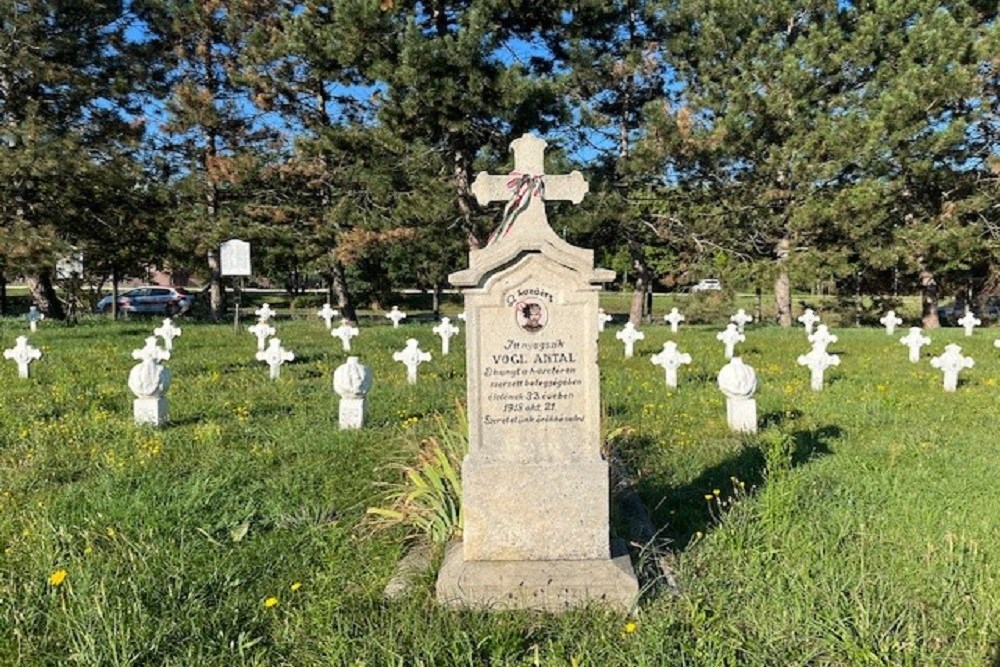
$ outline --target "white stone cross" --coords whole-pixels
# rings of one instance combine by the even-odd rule
[[[256,324],[248,328],[248,331],[257,338],[257,346],[258,352],[263,351],[266,346],[266,342],[269,337],[275,335],[276,329],[272,326],[268,324],[266,320],[261,320]]]
[[[18,373],[20,378],[29,378],[29,367],[31,362],[41,358],[42,354],[41,350],[33,347],[28,343],[27,337],[23,336],[16,337],[15,347],[4,351],[3,356],[8,359],[15,361],[18,367]]]
[[[461,312],[457,315],[457,319],[462,321],[466,321],[466,314],[463,310],[463,312]]]
[[[680,313],[676,307],[673,307],[669,313],[665,315],[663,319],[670,325],[671,331],[673,333],[677,333],[679,324],[686,319],[684,315]]]
[[[752,322],[754,317],[746,313],[744,309],[740,308],[735,315],[731,316],[730,320],[737,325],[739,333],[743,333],[745,324]]]
[[[491,202],[501,201],[509,203],[505,213],[505,220],[491,237],[490,244],[512,237],[511,230],[516,230],[513,235],[535,235],[546,232],[550,233],[543,201],[567,200],[579,205],[589,190],[589,185],[578,170],[566,175],[547,175],[544,171],[544,151],[548,142],[530,134],[525,134],[512,142],[510,147],[514,154],[514,171],[507,175],[492,175],[480,171],[471,187],[479,205],[484,207]]]
[[[1000,348],[1000,339],[996,339],[994,342],[994,347]]]
[[[158,363],[162,361],[169,360],[171,356],[170,352],[158,346],[158,339],[154,336],[150,336],[145,339],[145,346],[139,349],[133,350],[131,354],[132,358],[141,362],[149,362]]]
[[[735,344],[739,342],[745,342],[746,338],[744,334],[740,333],[736,324],[731,323],[727,325],[726,330],[717,334],[716,339],[725,344],[725,359],[733,359]]]
[[[264,303],[263,306],[256,310],[254,312],[257,317],[259,322],[267,323],[275,314],[275,311],[273,311],[268,303]]]
[[[339,316],[339,311],[331,307],[330,303],[324,303],[324,304],[321,310],[317,312],[317,315],[324,320],[327,329],[332,331],[332,321],[334,318]]]
[[[895,327],[902,324],[902,319],[897,316],[894,310],[889,310],[879,321],[885,328],[887,335],[894,335]]]
[[[398,328],[400,321],[408,317],[405,312],[399,310],[398,306],[392,306],[391,311],[385,314],[385,317],[391,320],[394,328]]]
[[[914,363],[919,362],[920,356],[920,350],[922,346],[927,345],[931,343],[931,339],[923,335],[920,327],[911,327],[908,334],[900,339],[901,343],[909,348],[909,361]]]
[[[931,359],[931,366],[943,371],[943,387],[945,391],[953,392],[956,391],[959,373],[962,369],[974,367],[974,360],[970,357],[966,357],[961,354],[961,346],[954,344],[950,344],[945,347],[945,352],[940,356]]]
[[[162,326],[153,330],[154,335],[163,338],[166,351],[172,351],[172,342],[174,338],[180,336],[182,333],[182,329],[173,325],[171,318],[167,318],[162,321]]]
[[[815,346],[820,346],[824,351],[830,343],[836,343],[838,339],[837,335],[830,334],[827,325],[823,324],[819,324],[817,327],[815,332],[807,337],[807,340]]]
[[[451,323],[450,318],[446,317],[442,317],[440,323],[431,330],[441,338],[442,342],[442,354],[447,355],[450,350],[450,338],[459,333],[459,328]]]
[[[29,307],[29,311],[27,314],[27,318],[29,322],[31,332],[37,332],[37,323],[45,318],[44,314],[40,312],[36,306],[33,305]]]
[[[807,336],[812,334],[815,323],[816,324],[820,321],[820,317],[810,308],[806,308],[803,314],[796,319],[801,323],[804,324]]]
[[[624,345],[624,355],[627,359],[633,357],[633,349],[635,341],[644,340],[645,336],[643,332],[637,330],[632,322],[627,322],[622,330],[618,331],[615,336],[619,340],[623,341]]]
[[[331,331],[331,336],[341,339],[343,351],[351,351],[351,339],[359,335],[359,330],[356,326],[352,326],[347,320],[342,320],[342,321],[339,327]]]
[[[432,357],[430,353],[419,350],[419,342],[412,338],[407,340],[404,350],[393,353],[393,359],[404,364],[407,369],[407,380],[409,384],[416,384],[417,380],[417,370],[420,363],[430,361]]]
[[[157,336],[151,336],[146,338],[144,347],[132,351],[131,357],[140,362],[130,373],[128,380],[128,385],[138,398],[156,398],[161,396],[170,383],[170,372],[159,363],[170,359],[171,353],[165,349],[159,347]],[[161,421],[158,416],[156,423]]]
[[[824,373],[826,369],[832,366],[839,366],[840,360],[839,355],[827,354],[825,346],[815,344],[808,354],[799,356],[797,362],[799,365],[808,367],[811,373],[811,388],[815,391],[822,391],[824,382]]]
[[[278,379],[280,375],[280,368],[283,363],[295,360],[295,354],[282,348],[280,339],[272,337],[266,350],[258,352],[256,355],[257,361],[262,361],[268,364],[270,369],[270,379]]]
[[[963,317],[956,322],[963,327],[964,327],[966,336],[972,336],[975,326],[981,325],[982,323],[980,319],[975,317],[973,313],[967,309]]]
[[[613,316],[605,312],[603,308],[598,308],[597,323],[598,332],[603,332],[605,329],[605,325],[613,320]]]
[[[653,364],[664,368],[666,383],[669,388],[677,389],[677,374],[678,370],[681,365],[691,363],[691,355],[679,352],[676,344],[672,341],[668,341],[664,343],[662,351],[650,358]]]

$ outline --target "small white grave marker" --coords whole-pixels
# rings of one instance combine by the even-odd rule
[[[331,331],[331,336],[341,339],[343,351],[351,351],[351,339],[359,335],[359,330],[357,327],[353,326],[346,320],[343,319],[339,327]]]
[[[27,337],[23,336],[18,336],[14,347],[4,351],[3,356],[8,359],[12,360],[17,364],[19,378],[29,378],[29,367],[32,362],[41,358],[42,354],[41,350],[33,347],[28,343]]]
[[[734,357],[720,371],[718,375],[718,386],[727,398],[727,418],[729,426],[735,432],[755,433],[757,429],[756,402],[754,396],[757,386],[757,378],[754,369],[744,363],[740,357]]]
[[[31,332],[37,332],[37,323],[45,318],[44,314],[40,312],[36,306],[33,305],[29,307],[29,311],[27,314],[27,319],[29,323]]]
[[[322,309],[316,313],[320,318],[324,320],[327,329],[332,331],[332,320],[339,316],[339,310],[333,309],[329,303],[325,303]]]
[[[739,333],[743,333],[745,324],[752,322],[754,317],[746,313],[744,309],[740,308],[735,315],[731,316],[730,320],[737,325]]]
[[[927,345],[931,343],[931,339],[923,335],[920,327],[911,327],[908,334],[900,339],[901,343],[909,348],[909,361],[915,363],[919,362],[920,356],[920,350],[922,346]]]
[[[972,336],[975,327],[982,324],[981,319],[975,317],[971,311],[967,309],[964,316],[956,322],[965,329],[965,336]]]
[[[254,311],[254,312],[258,319],[258,323],[268,323],[269,321],[276,313],[267,302],[258,309]]]
[[[825,350],[829,344],[837,342],[838,337],[829,332],[827,325],[823,324],[819,324],[815,332],[807,337],[807,339],[814,347],[818,346]]]
[[[724,343],[725,347],[725,359],[733,359],[735,344],[739,342],[745,342],[746,338],[744,334],[740,333],[736,324],[731,323],[727,325],[726,330],[718,333],[716,337],[719,341]]]
[[[372,374],[369,368],[361,364],[357,356],[349,356],[346,361],[333,372],[333,389],[341,398],[339,406],[339,429],[359,429],[363,426],[366,410],[366,396],[372,385]]]
[[[160,362],[170,359],[170,352],[158,347],[158,340],[154,335],[147,338],[144,347],[133,351],[131,355],[133,359],[140,361],[129,373],[128,386],[136,397],[133,403],[133,414],[135,423],[161,426],[166,423],[168,417],[167,402],[164,394],[170,385],[171,373]]]
[[[664,316],[665,322],[669,324],[672,333],[677,333],[680,322],[685,321],[685,316],[679,312],[679,310],[674,306],[669,313]]]
[[[407,369],[407,380],[409,384],[416,384],[417,380],[417,370],[420,363],[430,361],[432,357],[430,353],[419,350],[419,342],[412,338],[407,340],[404,350],[393,353],[393,359],[404,364]]]
[[[1000,348],[1000,339],[996,339],[994,342],[994,347]]]
[[[462,321],[466,321],[466,315],[465,310],[457,315],[457,319]]]
[[[295,354],[281,347],[281,341],[277,338],[272,338],[269,342],[267,349],[263,351],[258,352],[256,356],[257,360],[262,361],[268,364],[270,371],[270,379],[274,380],[279,378],[281,366],[286,362],[292,362],[295,358]]]
[[[398,328],[400,321],[408,317],[405,312],[399,310],[398,306],[392,306],[390,312],[386,313],[385,317],[391,320],[394,328]]]
[[[616,333],[616,338],[624,343],[624,356],[632,359],[634,351],[634,343],[640,340],[644,340],[645,336],[643,332],[637,330],[632,322],[627,322],[622,330]]]
[[[451,323],[450,318],[446,317],[442,317],[441,322],[432,329],[433,333],[437,334],[442,339],[442,354],[445,355],[449,354],[450,348],[450,338],[459,333],[459,328]]]
[[[974,367],[974,360],[970,357],[966,357],[961,354],[961,346],[954,344],[950,344],[945,347],[945,352],[940,356],[931,359],[931,366],[943,372],[943,387],[945,391],[952,392],[956,391],[959,372],[964,369]]]
[[[598,311],[597,321],[598,325],[598,332],[603,332],[605,329],[605,325],[613,320],[613,316],[605,312],[603,308],[599,308]]]
[[[815,345],[808,354],[799,356],[797,360],[798,364],[802,366],[806,366],[811,371],[811,388],[815,391],[822,391],[824,382],[824,374],[826,369],[832,366],[839,366],[840,362],[839,355],[827,354],[825,346]]]
[[[820,321],[820,317],[810,308],[806,308],[803,314],[796,319],[804,325],[807,336],[812,334],[814,326]]]
[[[258,352],[265,350],[266,344],[268,338],[275,335],[276,329],[272,326],[268,324],[265,320],[261,320],[256,324],[248,328],[249,332],[257,338],[257,348]]]
[[[172,351],[172,342],[175,337],[179,337],[182,333],[182,329],[173,325],[171,318],[167,318],[162,321],[162,326],[153,330],[153,334],[164,339],[164,346],[167,351]]]
[[[677,372],[681,365],[692,363],[690,354],[679,352],[676,344],[672,341],[668,341],[664,343],[662,351],[651,358],[651,362],[655,365],[662,367],[665,371],[666,385],[670,388],[677,389]]]
[[[894,310],[889,310],[879,321],[885,328],[887,335],[893,335],[896,327],[902,324],[903,320],[897,316]]]

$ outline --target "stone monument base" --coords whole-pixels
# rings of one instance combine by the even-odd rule
[[[134,400],[134,421],[138,424],[149,424],[160,427],[166,424],[168,418],[167,405],[167,399],[163,396],[158,397],[140,398]]]
[[[747,399],[741,398],[729,398],[727,401],[727,412],[728,424],[733,432],[752,433],[757,433],[757,419],[756,400],[752,398]]]
[[[339,427],[341,430],[350,429],[359,429],[363,427],[365,415],[365,398],[341,398],[339,405]]]
[[[527,609],[551,612],[562,612],[574,607],[590,604],[607,606],[628,612],[637,601],[639,590],[638,583],[623,541],[612,544],[612,558],[598,560],[499,561],[465,561],[462,542],[449,544],[436,584],[436,596],[439,603],[448,606],[496,610]]]

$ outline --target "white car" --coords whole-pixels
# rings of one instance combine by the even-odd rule
[[[703,279],[691,287],[691,292],[715,291],[719,291],[722,289],[721,282],[717,279]]]

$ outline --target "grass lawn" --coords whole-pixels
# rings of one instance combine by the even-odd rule
[[[379,502],[383,482],[399,479],[394,463],[414,461],[420,441],[436,431],[438,414],[454,424],[457,399],[465,397],[464,344],[457,338],[444,359],[427,323],[368,326],[354,342],[355,352],[375,370],[367,429],[340,433],[330,375],[346,356],[316,318],[277,321],[279,337],[298,357],[273,383],[254,356],[255,338],[228,326],[178,322],[185,332],[174,343],[169,427],[158,431],[132,425],[127,373],[156,320],[88,321],[71,328],[48,322],[30,339],[46,353],[23,382],[11,361],[0,363],[0,665],[944,665],[1000,665],[1000,458],[998,448],[999,329],[981,330],[968,339],[957,329],[936,330],[920,364],[911,365],[899,340],[874,329],[836,329],[841,365],[827,371],[827,388],[816,394],[795,358],[809,349],[801,329],[753,328],[737,351],[758,373],[759,436],[729,434],[715,376],[724,361],[715,325],[684,326],[673,338],[695,361],[680,371],[680,389],[666,391],[661,370],[648,361],[670,334],[663,324],[651,328],[627,361],[611,326],[600,339],[605,426],[652,513],[681,590],[677,596],[653,586],[633,618],[590,608],[555,617],[532,613],[450,613],[432,604],[433,574],[400,601],[383,602],[381,592],[408,545],[401,530],[373,533],[362,520],[366,508]],[[941,391],[941,374],[927,363],[953,341],[977,360],[953,395]],[[414,388],[391,356],[411,336],[435,354]],[[0,320],[0,341],[5,349],[28,328],[22,319]]]

